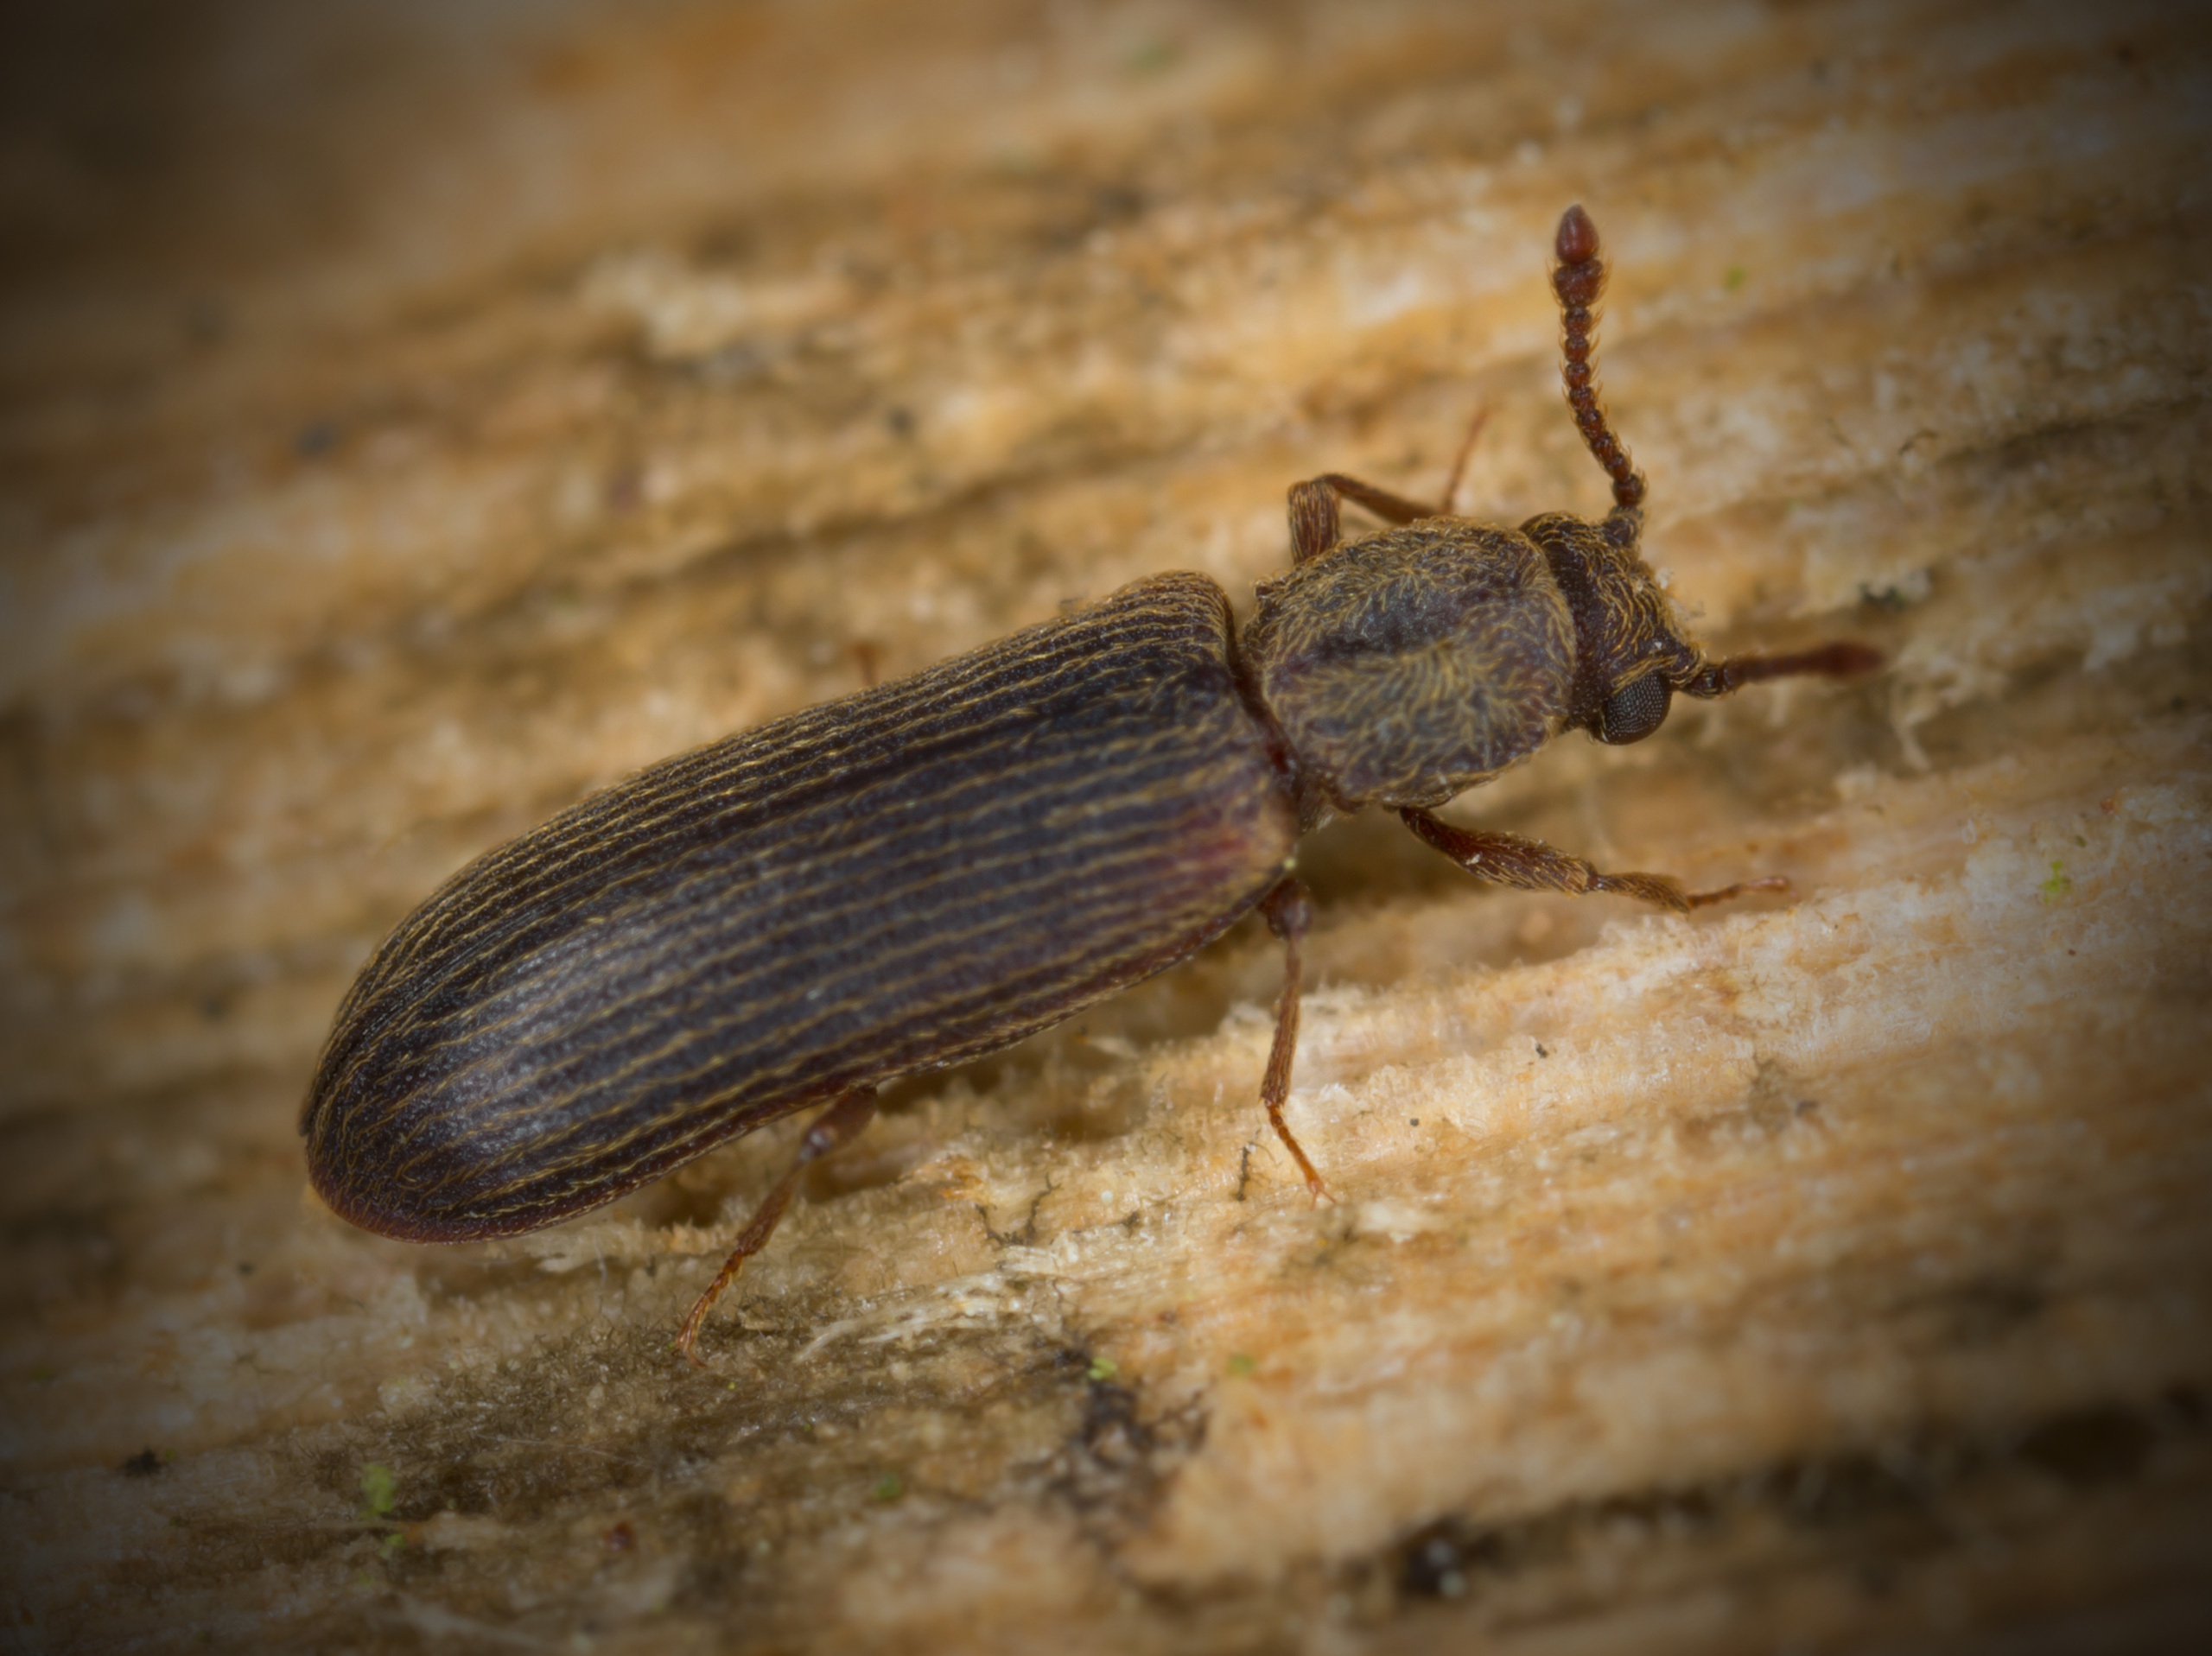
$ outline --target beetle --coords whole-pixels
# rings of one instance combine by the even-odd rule
[[[1189,956],[1256,907],[1285,947],[1285,974],[1261,1095],[1269,1122],[1318,1200],[1326,1186],[1283,1116],[1295,1046],[1307,895],[1294,872],[1298,839],[1333,815],[1379,806],[1477,878],[1525,888],[1624,894],[1678,912],[1785,882],[1762,879],[1696,894],[1665,875],[1608,872],[1537,841],[1448,825],[1431,811],[1573,728],[1616,746],[1649,737],[1679,695],[1705,699],[1782,675],[1851,676],[1879,664],[1862,644],[1713,661],[1694,643],[1637,551],[1646,485],[1601,411],[1593,368],[1594,308],[1606,276],[1593,223],[1579,205],[1561,218],[1554,246],[1569,407],[1615,500],[1602,521],[1547,512],[1512,529],[1485,524],[1334,473],[1289,490],[1291,568],[1258,584],[1253,615],[1240,631],[1222,588],[1199,574],[1162,574],[988,646],[663,762],[585,800],[456,873],[381,942],[338,1011],[301,1116],[313,1186],[334,1212],[374,1233],[430,1242],[525,1233],[603,1204],[734,1137],[809,1107],[825,1107],[683,1323],[676,1345],[692,1362],[707,1312],[779,1221],[806,1167],[866,1126],[882,1082],[1001,1050]],[[1347,540],[1339,519],[1349,499],[1390,527]]]

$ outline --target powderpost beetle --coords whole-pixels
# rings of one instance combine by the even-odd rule
[[[661,763],[566,811],[455,874],[381,943],[337,1013],[301,1120],[314,1186],[336,1213],[378,1234],[429,1242],[528,1232],[605,1203],[733,1137],[808,1107],[826,1105],[677,1336],[688,1357],[710,1306],[772,1232],[806,1167],[868,1124],[880,1083],[1001,1049],[1187,957],[1256,906],[1286,948],[1286,974],[1261,1096],[1273,1127],[1318,1198],[1325,1185],[1286,1121],[1308,899],[1293,872],[1297,839],[1333,815],[1378,805],[1476,877],[1522,888],[1616,892],[1681,911],[1780,880],[1691,894],[1665,875],[1606,872],[1537,841],[1448,825],[1429,811],[1574,728],[1615,745],[1651,735],[1677,695],[1707,698],[1781,675],[1850,676],[1879,663],[1864,644],[1709,661],[1637,554],[1645,486],[1600,410],[1592,360],[1593,311],[1605,276],[1594,225],[1579,205],[1562,216],[1554,246],[1568,400],[1586,443],[1611,479],[1614,506],[1599,523],[1556,513],[1491,527],[1335,473],[1289,490],[1292,567],[1258,585],[1255,613],[1239,631],[1223,590],[1198,574],[1161,574],[983,649]],[[1394,527],[1347,541],[1338,520],[1349,499]]]

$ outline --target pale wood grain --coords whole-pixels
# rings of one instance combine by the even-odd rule
[[[10,1633],[29,1647],[221,1646],[1312,1650],[2167,1647],[2204,1628],[2212,1477],[2208,700],[2206,37],[2184,10],[2130,7],[1139,9],[883,8],[546,11],[467,29],[414,15],[227,11],[156,65],[65,56],[12,127],[4,334],[0,1177],[12,1265],[0,1385]],[[1007,1056],[894,1090],[893,1111],[822,1175],[686,1369],[666,1342],[791,1140],[766,1133],[599,1216],[499,1247],[420,1250],[357,1234],[305,1202],[295,1112],[329,1013],[375,938],[462,860],[637,765],[857,685],[859,641],[905,672],[1161,568],[1203,569],[1238,597],[1284,560],[1283,487],[1331,468],[1433,490],[1472,409],[1491,412],[1461,500],[1501,519],[1605,499],[1560,406],[1543,254],[1559,210],[1582,199],[1617,264],[1600,348],[1611,410],[1652,484],[1648,552],[1723,647],[1866,637],[1897,663],[1873,685],[1757,689],[1618,752],[1573,739],[1452,812],[1698,885],[1782,872],[1800,891],[1686,919],[1477,888],[1384,819],[1331,828],[1304,859],[1321,899],[1292,1120],[1343,1201],[1313,1208],[1255,1106],[1280,955],[1258,929]],[[83,137],[106,107],[146,109],[162,168]],[[391,1469],[392,1511],[364,1514],[369,1465]]]

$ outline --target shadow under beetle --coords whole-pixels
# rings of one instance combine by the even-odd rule
[[[1256,905],[1286,947],[1286,975],[1261,1094],[1271,1124],[1318,1197],[1325,1185],[1286,1120],[1308,898],[1293,872],[1297,839],[1332,815],[1379,804],[1472,875],[1516,887],[1621,893],[1681,911],[1780,880],[1692,894],[1664,875],[1607,872],[1536,841],[1450,826],[1428,812],[1572,728],[1617,745],[1650,736],[1677,695],[1704,698],[1784,674],[1851,675],[1879,664],[1863,644],[1708,661],[1637,553],[1645,486],[1600,410],[1592,363],[1593,311],[1605,276],[1594,225],[1579,205],[1562,216],[1555,244],[1568,403],[1617,503],[1600,523],[1552,513],[1500,529],[1330,473],[1290,489],[1291,568],[1258,585],[1255,614],[1239,632],[1223,590],[1202,574],[1165,574],[983,649],[659,764],[562,814],[457,873],[383,942],[339,1010],[302,1116],[313,1184],[336,1213],[373,1232],[419,1241],[481,1239],[532,1230],[608,1202],[734,1136],[810,1106],[826,1105],[677,1336],[690,1358],[708,1310],[773,1230],[805,1167],[865,1126],[882,1082],[1000,1050],[1192,955]],[[1338,518],[1349,499],[1395,527],[1346,542]]]

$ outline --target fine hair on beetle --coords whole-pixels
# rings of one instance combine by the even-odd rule
[[[1623,895],[1678,912],[1787,883],[1769,878],[1694,893],[1664,874],[1607,872],[1534,839],[1450,825],[1431,811],[1573,729],[1615,746],[1649,737],[1678,695],[1704,699],[1781,676],[1851,676],[1880,664],[1872,648],[1844,641],[1796,653],[1708,658],[1637,554],[1646,484],[1602,411],[1594,365],[1595,308],[1605,278],[1595,225],[1579,205],[1560,218],[1554,246],[1567,401],[1584,441],[1611,481],[1613,506],[1598,521],[1544,512],[1514,528],[1480,523],[1369,484],[1330,473],[1289,489],[1290,566],[1262,582],[1241,630],[1221,587],[1199,574],[1162,574],[982,649],[664,761],[585,800],[456,873],[383,940],[336,1013],[301,1117],[313,1186],[339,1215],[378,1234],[429,1242],[524,1233],[601,1206],[739,1134],[808,1107],[820,1111],[676,1337],[692,1362],[708,1310],[773,1230],[808,1165],[866,1127],[883,1083],[999,1050],[1187,957],[1256,908],[1285,948],[1285,976],[1259,1096],[1273,1129],[1318,1200],[1327,1187],[1287,1121],[1309,899],[1294,872],[1297,841],[1332,816],[1378,806],[1477,879],[1525,889]],[[1388,526],[1347,540],[1339,517],[1350,500]]]

